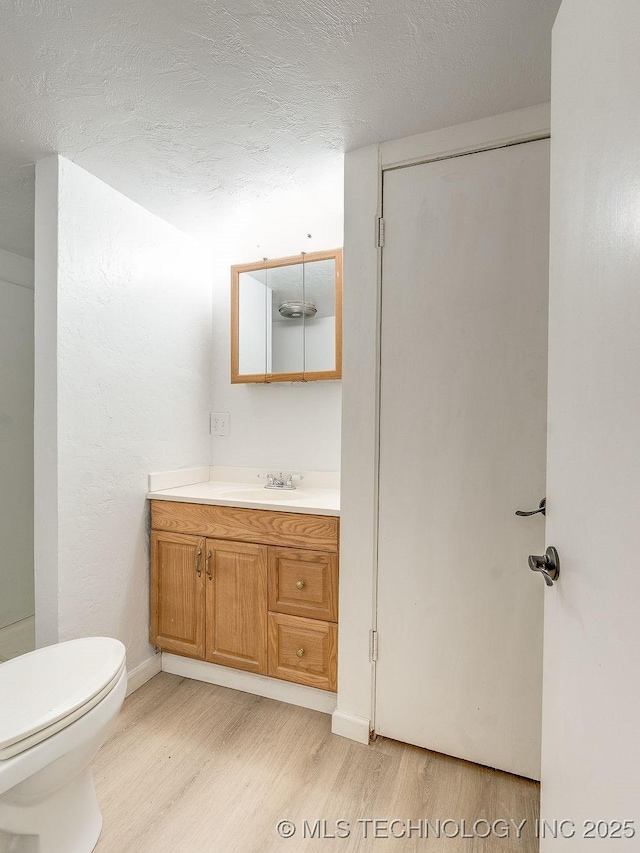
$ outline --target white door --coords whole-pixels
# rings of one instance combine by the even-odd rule
[[[640,167],[639,51],[640,5],[637,0],[564,0],[554,28],[552,71],[552,146],[549,377],[549,510],[548,541],[559,550],[561,569],[559,581],[546,598],[545,621],[542,796],[541,813],[546,820],[568,821],[556,838],[547,829],[541,850],[639,851],[640,847]]]
[[[382,286],[378,619],[375,730],[382,735],[525,776],[539,778],[540,759],[543,578],[528,569],[527,556],[544,552],[544,517],[518,518],[514,511],[535,509],[545,493],[546,433],[549,173],[549,141],[543,140],[385,172],[383,192],[385,229]]]

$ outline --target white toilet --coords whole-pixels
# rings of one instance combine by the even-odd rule
[[[124,644],[111,638],[95,637],[69,641],[37,650],[0,665],[0,853],[89,853],[97,843],[102,824],[89,765],[103,742],[123,703],[127,681]]]

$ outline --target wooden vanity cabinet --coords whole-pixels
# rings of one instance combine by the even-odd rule
[[[338,555],[339,520],[331,517],[152,500],[151,569],[151,642],[165,651],[331,691],[336,691],[337,661]]]

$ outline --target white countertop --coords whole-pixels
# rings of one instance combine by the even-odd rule
[[[267,510],[332,516],[340,516],[340,495],[338,474],[325,474],[303,473],[303,480],[296,482],[296,490],[265,489],[263,484],[257,478],[258,471],[254,469],[189,469],[182,472],[169,472],[165,474],[150,475],[150,490],[146,497],[151,499]],[[206,470],[211,479],[183,485],[177,485],[181,478],[187,480],[202,476]],[[173,487],[163,488],[165,484]]]

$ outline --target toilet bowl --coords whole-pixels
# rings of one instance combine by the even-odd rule
[[[65,642],[37,650],[0,665],[0,853],[89,853],[96,845],[102,827],[102,817],[96,799],[90,763],[105,739],[122,706],[126,689],[125,647],[119,641],[102,636]]]

